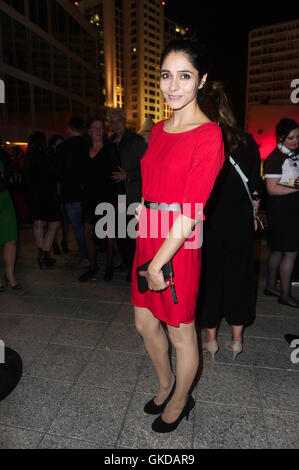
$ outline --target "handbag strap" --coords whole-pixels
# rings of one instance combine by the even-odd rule
[[[240,176],[244,184],[245,188],[247,192],[253,208],[253,212],[255,218],[256,217],[257,209],[252,198],[247,182],[248,182],[248,179],[239,166],[234,160],[231,156],[229,156],[229,160],[230,162],[234,167]]]

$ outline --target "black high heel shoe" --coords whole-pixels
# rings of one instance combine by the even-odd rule
[[[279,297],[280,296],[280,292],[279,291],[275,292],[274,292],[267,288],[265,288],[264,291],[264,295],[269,296],[275,297]]]
[[[152,428],[155,432],[162,433],[166,433],[174,431],[178,426],[185,416],[188,421],[189,417],[190,411],[194,408],[195,404],[194,398],[190,395],[189,395],[186,403],[181,413],[175,421],[171,423],[167,423],[162,420],[162,419],[160,415],[152,424]]]
[[[299,308],[299,302],[295,299],[291,297],[291,300],[295,302],[293,303],[291,302],[282,298],[283,297],[279,297],[278,299],[278,303],[280,303],[280,304],[295,308]]]
[[[17,282],[16,284],[12,285],[9,281],[8,277],[5,274],[4,278],[6,285],[7,286],[11,286],[9,287],[13,290],[20,290],[21,288],[20,284]]]
[[[144,407],[144,412],[148,414],[154,415],[157,414],[161,414],[164,410],[167,404],[173,395],[175,390],[176,384],[176,378],[170,392],[168,396],[165,401],[161,404],[160,405],[156,405],[154,401],[155,397],[147,403]]]

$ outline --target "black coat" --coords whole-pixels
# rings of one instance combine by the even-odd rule
[[[110,139],[113,142],[118,154],[120,167],[126,171],[127,175],[124,191],[127,197],[127,205],[136,202],[140,202],[142,194],[141,171],[140,162],[147,148],[146,141],[139,135],[128,130],[126,130],[125,134],[120,143],[118,145],[115,141],[115,135]]]

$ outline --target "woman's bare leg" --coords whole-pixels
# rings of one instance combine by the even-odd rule
[[[169,402],[162,415],[163,421],[170,423],[175,421],[180,414],[185,404],[193,382],[197,372],[199,364],[199,357],[197,335],[194,322],[189,324],[183,324],[182,322],[178,328],[167,325],[170,339],[176,350],[176,355],[177,359],[176,366],[176,388],[174,394]]]
[[[11,241],[4,244],[4,258],[6,270],[6,275],[11,285],[15,285],[16,281],[14,273],[16,256],[16,241]]]
[[[45,249],[43,248],[44,240],[44,222],[40,220],[36,220],[33,225],[33,236],[36,244],[39,249],[41,250]]]
[[[56,233],[59,223],[60,222],[55,221],[53,222],[48,222],[48,226],[43,238],[43,250],[47,252],[51,249]]]
[[[159,390],[155,399],[155,404],[159,405],[163,403],[169,394],[174,382],[174,375],[172,371],[169,355],[168,353],[169,349],[169,342],[166,334],[160,322],[148,309],[144,308],[134,307],[135,313],[135,325],[137,330],[143,338],[146,349],[151,358],[157,373],[159,381]]]

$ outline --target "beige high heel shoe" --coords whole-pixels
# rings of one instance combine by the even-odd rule
[[[238,355],[238,354],[242,353],[243,349],[242,341],[234,340],[232,340],[231,343],[227,344],[225,347],[226,350],[234,352],[233,353],[233,360],[235,360]]]
[[[203,350],[204,352],[208,352],[211,354],[213,362],[214,360],[215,354],[217,353],[219,349],[218,344],[216,340],[214,340],[207,342],[203,342]]]

